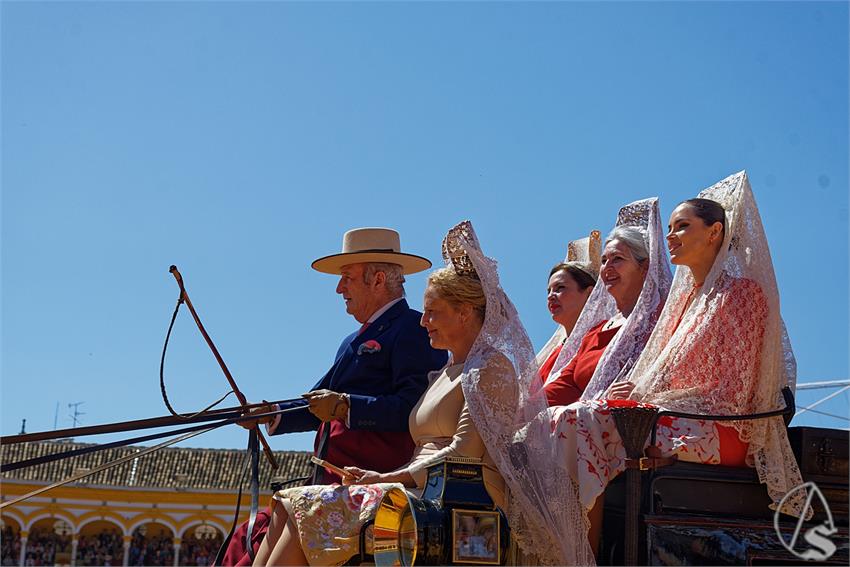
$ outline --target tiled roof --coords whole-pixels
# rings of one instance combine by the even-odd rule
[[[94,474],[81,480],[80,484],[157,488],[237,490],[240,482],[245,476],[247,465],[246,451],[229,449],[165,448],[153,453]],[[54,482],[134,453],[144,448],[130,446],[104,450],[3,473],[1,478]],[[274,453],[280,466],[274,472],[264,456],[260,454],[260,488],[265,491],[274,477],[284,479],[308,476],[312,470],[309,452],[282,451]],[[0,458],[4,464],[80,448],[91,447],[92,444],[59,441],[26,443],[0,446]],[[244,489],[249,489],[246,480]]]

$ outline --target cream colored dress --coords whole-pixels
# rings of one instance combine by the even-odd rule
[[[409,420],[409,429],[416,446],[407,470],[416,483],[416,489],[408,489],[412,494],[419,495],[427,477],[427,467],[443,458],[454,456],[483,459],[485,485],[496,506],[504,507],[504,483],[487,451],[470,415],[463,396],[460,377],[464,364],[455,364],[432,374],[430,385],[411,412]],[[296,487],[277,492],[273,497],[284,505],[299,535],[304,553],[311,565],[340,565],[359,552],[359,534],[363,525],[373,518],[384,493],[391,488],[403,486],[397,483],[343,486],[337,485]]]

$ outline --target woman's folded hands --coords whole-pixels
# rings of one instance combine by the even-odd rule
[[[415,486],[415,482],[412,476],[404,469],[386,473],[380,473],[351,466],[343,467],[347,474],[341,478],[344,485],[363,484],[390,483],[400,483],[406,486]]]

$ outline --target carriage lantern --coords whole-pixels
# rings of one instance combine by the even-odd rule
[[[509,541],[508,523],[503,513],[493,502],[485,488],[481,460],[455,457],[443,460],[428,468],[427,481],[422,496],[418,498],[399,488],[392,489],[386,493],[378,509],[374,526],[374,556],[376,565],[504,565]]]

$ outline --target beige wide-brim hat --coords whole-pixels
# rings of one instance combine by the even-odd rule
[[[356,263],[374,262],[389,263],[400,265],[404,274],[411,274],[423,271],[431,267],[431,262],[423,257],[401,252],[399,232],[386,228],[358,228],[347,231],[344,235],[341,253],[326,256],[315,260],[312,264],[312,268],[320,272],[339,275],[343,266]]]

